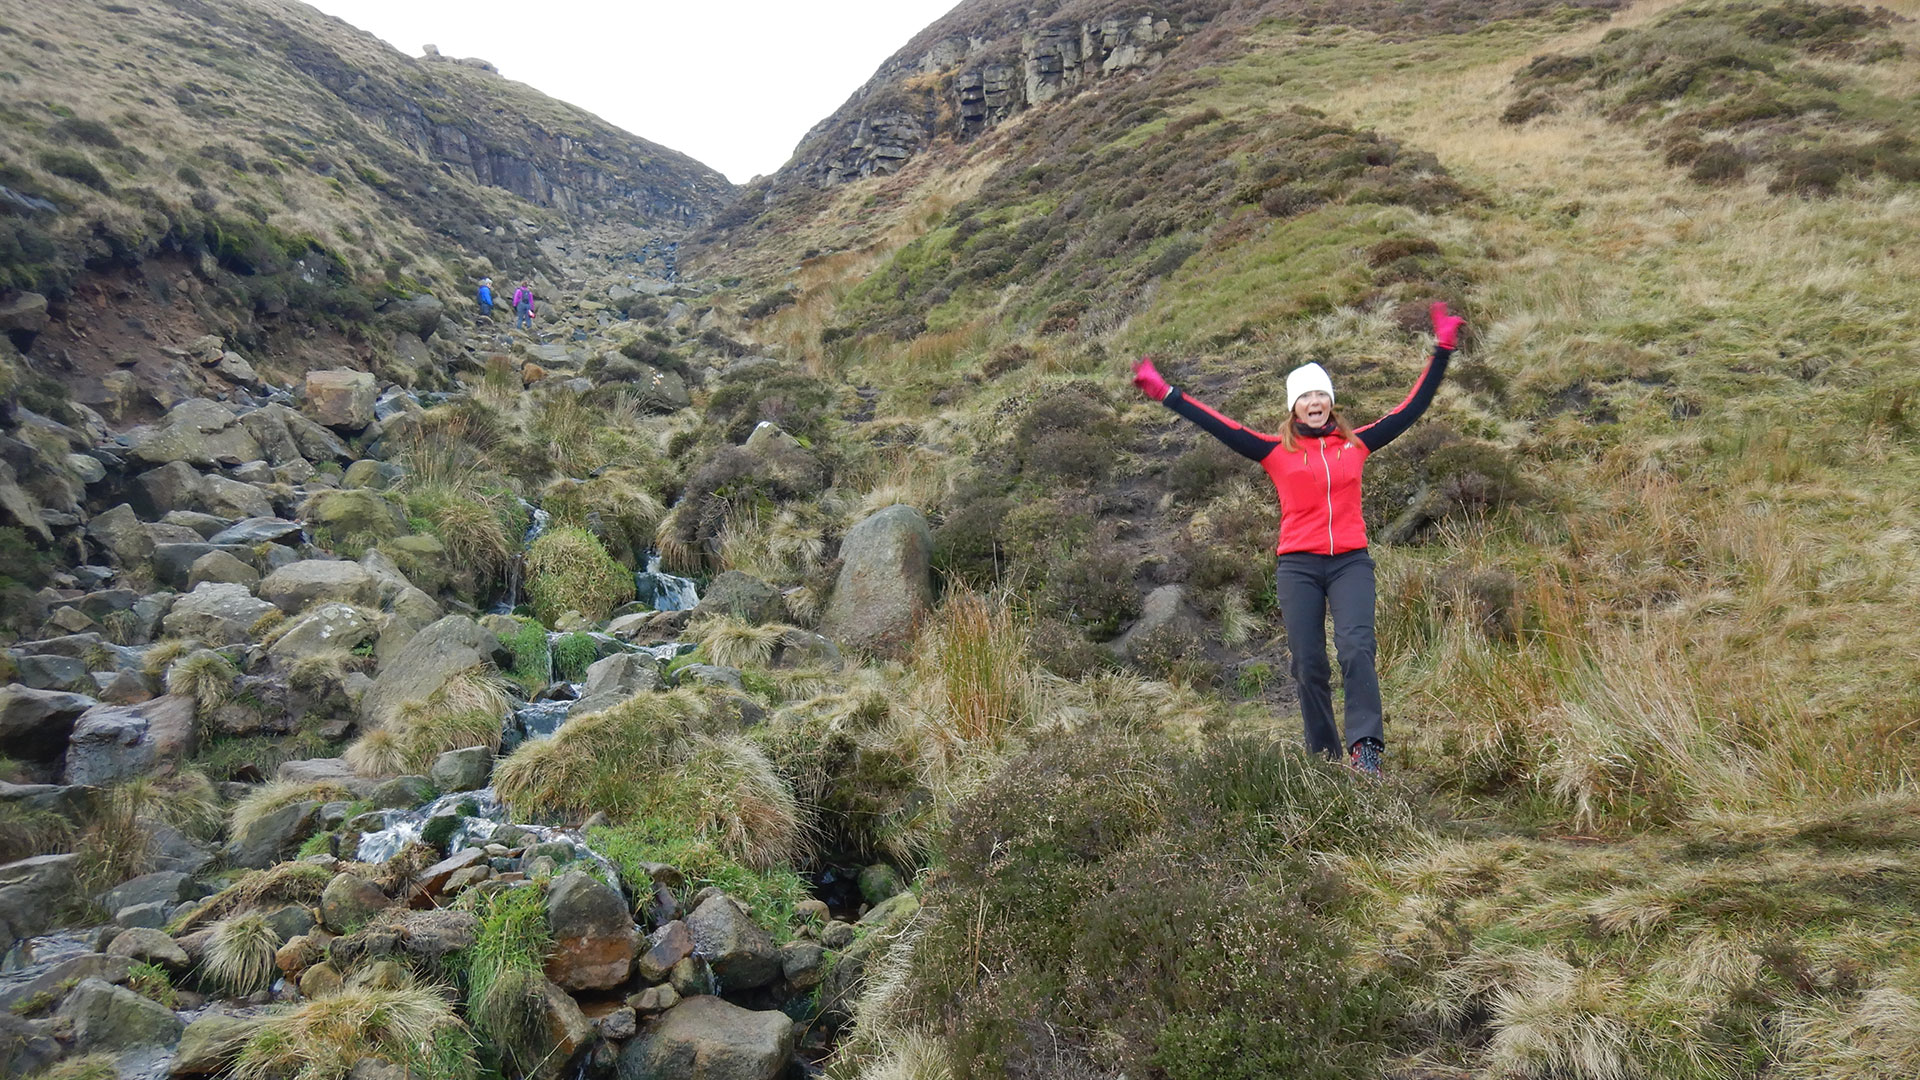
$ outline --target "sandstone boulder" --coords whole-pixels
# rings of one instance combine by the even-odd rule
[[[315,422],[337,431],[357,432],[373,421],[373,404],[379,393],[376,381],[371,373],[346,369],[334,369],[309,372],[306,378],[306,401],[304,410]]]
[[[328,560],[307,560],[293,563],[275,570],[260,582],[257,592],[260,599],[271,603],[290,615],[296,615],[316,603],[327,602],[373,608],[379,605],[379,582],[367,569],[355,562]]]
[[[266,613],[278,610],[272,603],[256,599],[244,585],[208,582],[201,584],[191,592],[177,599],[163,621],[163,627],[169,636],[191,638],[216,646],[252,642],[252,628]]]
[[[389,906],[389,899],[378,887],[354,874],[343,872],[335,876],[324,889],[319,904],[320,923],[330,932],[336,934],[350,934],[360,930],[373,915]]]
[[[440,791],[449,792],[478,790],[487,786],[491,778],[494,760],[493,750],[483,745],[446,751],[436,756],[429,769],[429,778]]]
[[[17,939],[39,935],[52,927],[62,906],[71,899],[79,855],[70,853],[36,856],[0,865],[0,940],[9,943]]]
[[[451,614],[418,631],[391,660],[383,663],[378,676],[361,701],[361,716],[371,726],[386,726],[406,701],[425,700],[456,673],[478,665],[490,663],[501,649],[497,638],[469,617]]]
[[[89,539],[112,554],[116,562],[123,566],[137,566],[151,556],[154,545],[138,516],[130,505],[123,503],[91,518],[86,531]]]
[[[259,583],[261,579],[258,571],[252,566],[224,550],[213,550],[199,557],[190,565],[185,585],[190,592],[202,583],[233,584],[251,588]]]
[[[842,567],[823,621],[823,632],[843,643],[884,655],[899,655],[910,642],[932,602],[930,567],[932,543],[929,525],[917,509],[897,504],[866,518],[850,530],[840,548]]]
[[[273,516],[273,504],[267,493],[252,484],[217,475],[208,475],[203,478],[200,490],[201,505],[207,513],[230,519]]]
[[[255,1033],[264,1018],[256,1016],[239,1016],[216,1012],[205,1012],[184,1028],[168,1075],[176,1077],[222,1075],[228,1072],[247,1040]]]
[[[773,1080],[785,1071],[793,1054],[795,1035],[792,1021],[783,1012],[745,1010],[712,996],[687,997],[650,1024],[621,1050],[617,1072],[618,1080]]]
[[[569,718],[583,716],[606,710],[620,704],[636,694],[658,689],[662,682],[659,662],[650,655],[642,653],[621,653],[597,661],[588,667],[580,698],[566,711]]]
[[[744,912],[729,896],[719,894],[709,897],[688,916],[686,923],[695,943],[695,951],[705,958],[723,988],[728,992],[764,986],[779,976],[781,968],[780,954],[769,933]]]
[[[695,610],[695,615],[714,614],[727,615],[756,625],[778,621],[784,616],[784,604],[778,592],[764,581],[735,570],[727,570],[716,576],[706,588]]]
[[[99,705],[79,717],[69,738],[64,774],[65,783],[95,786],[114,784],[170,769],[194,751],[196,738],[194,699],[180,695],[170,695],[130,706]]]
[[[317,538],[323,535],[337,541],[352,538],[367,540],[385,540],[407,533],[407,523],[399,508],[377,492],[362,489],[350,491],[326,491],[315,495],[307,501],[302,510]]]
[[[185,1025],[172,1011],[125,988],[94,978],[81,980],[62,1002],[56,1015],[71,1025],[75,1048],[86,1053],[124,1050],[145,1047],[171,1047],[179,1041]]]
[[[228,864],[249,869],[263,869],[293,856],[302,842],[316,830],[316,812],[321,804],[312,799],[292,803],[236,828],[225,850]]]
[[[155,964],[176,972],[184,971],[191,965],[187,954],[173,939],[161,930],[149,928],[133,928],[124,930],[115,936],[106,951],[107,955],[124,956],[138,963]]]
[[[81,715],[99,703],[92,698],[82,694],[34,689],[18,684],[0,687],[0,755],[22,760],[44,762],[54,760],[64,750],[75,723]]]
[[[188,399],[173,407],[158,425],[135,433],[132,438],[131,454],[137,460],[157,465],[183,461],[203,468],[225,463],[237,464],[263,457],[261,447],[230,408],[209,399],[196,397]]]
[[[570,872],[558,878],[549,889],[547,905],[548,920],[554,943],[546,965],[547,978],[567,990],[604,989],[622,984],[630,973],[638,936],[625,900],[619,892],[584,872]]]

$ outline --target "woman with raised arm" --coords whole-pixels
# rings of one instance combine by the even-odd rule
[[[1290,420],[1277,435],[1254,432],[1168,384],[1147,357],[1134,366],[1134,383],[1144,392],[1210,433],[1230,449],[1262,465],[1275,486],[1281,510],[1277,556],[1277,598],[1287,635],[1308,750],[1335,758],[1344,751],[1353,769],[1378,776],[1384,753],[1381,698],[1375,666],[1375,581],[1361,509],[1361,479],[1366,458],[1406,431],[1428,408],[1443,378],[1463,320],[1451,315],[1443,302],[1431,308],[1435,344],[1428,363],[1405,401],[1374,423],[1354,429],[1337,411],[1331,378],[1318,363],[1307,363],[1288,374],[1286,385]],[[1330,609],[1345,692],[1344,738],[1334,723],[1325,624]]]

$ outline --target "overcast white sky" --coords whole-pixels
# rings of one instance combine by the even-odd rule
[[[495,64],[501,73],[589,111],[641,137],[690,155],[739,183],[780,168],[806,131],[836,109],[912,36],[956,5],[958,0],[645,0],[629,3],[569,0],[306,0],[318,8],[382,38],[412,57],[431,43],[447,56],[483,58]]]

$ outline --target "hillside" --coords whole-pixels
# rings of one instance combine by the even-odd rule
[[[22,943],[0,981],[0,1066],[62,1080],[149,1069],[260,1080],[679,1076],[702,1053],[753,1076],[1195,1078],[1886,1078],[1920,1073],[1920,730],[1914,325],[1920,3],[1869,9],[1792,0],[965,2],[905,45],[773,175],[741,189],[470,64],[403,58],[294,4],[102,6],[190,102],[119,83],[112,107],[53,96],[115,39],[8,9],[0,43],[38,90],[8,95],[6,221],[18,239],[0,295],[0,510],[0,932]],[[1274,494],[1262,473],[1132,387],[1129,366],[1149,352],[1174,384],[1262,431],[1278,428],[1286,371],[1317,360],[1361,423],[1398,403],[1423,363],[1436,298],[1469,325],[1431,412],[1366,471],[1388,756],[1381,783],[1305,756],[1273,580]],[[536,278],[542,311],[530,331],[471,312],[472,278]],[[198,117],[214,84],[216,68],[261,129]],[[173,149],[206,141],[240,148],[220,172]],[[536,120],[525,142],[493,130],[498,108]],[[261,260],[221,241],[240,212]],[[680,239],[677,281],[645,236]],[[204,225],[162,226],[207,193]]]

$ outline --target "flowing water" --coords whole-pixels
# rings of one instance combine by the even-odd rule
[[[690,610],[699,603],[696,585],[692,580],[663,573],[659,570],[660,556],[656,553],[650,553],[644,570],[635,575],[637,598],[658,611]]]

